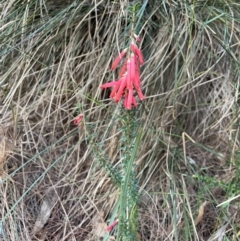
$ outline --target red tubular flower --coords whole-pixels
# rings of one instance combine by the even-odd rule
[[[111,81],[113,82],[106,83],[100,86],[101,89],[106,89],[104,88],[112,87],[118,85],[120,85],[121,82],[119,81]]]
[[[131,45],[130,46],[133,53],[136,54],[136,55],[138,58],[140,65],[143,65],[144,62],[143,57],[141,52],[135,43],[131,43]]]
[[[140,86],[140,79],[139,75],[138,70],[137,71],[136,69],[135,76],[133,83],[135,89],[136,89],[139,99],[141,100],[145,99],[145,97],[142,92]]]
[[[114,70],[120,61],[124,56],[126,53],[126,49],[124,49],[115,59],[112,64],[111,69],[112,70]]]
[[[127,81],[127,89],[131,88],[131,59],[128,59],[127,66],[127,71],[126,75]]]
[[[140,88],[140,80],[138,66],[135,68],[134,78],[132,82],[134,87],[136,90]]]
[[[110,232],[118,222],[118,220],[114,220],[112,224],[109,225],[106,229],[107,232]]]
[[[74,125],[78,125],[81,121],[83,118],[83,114],[79,114],[76,118],[75,116],[74,122],[73,120]]]
[[[136,90],[138,95],[140,100],[146,99],[145,98],[145,97],[142,92],[140,88],[139,88],[137,89]]]
[[[119,88],[117,93],[116,94],[114,98],[115,102],[118,102],[123,94],[124,92],[124,90],[127,84],[127,75],[126,75],[122,77],[121,80],[121,84]]]

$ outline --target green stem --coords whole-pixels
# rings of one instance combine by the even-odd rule
[[[120,199],[119,222],[117,240],[125,240],[123,241],[129,240],[133,241],[133,235],[135,239],[136,235],[136,224],[135,226],[136,219],[136,215],[137,199],[136,194],[131,195],[133,190],[131,181],[134,177],[131,175],[133,172],[133,168],[134,160],[136,156],[137,150],[138,149],[142,134],[142,131],[138,131],[137,138],[136,136],[133,150],[130,155],[130,159],[125,161],[126,162],[127,161],[127,165],[123,168],[123,172],[124,178],[121,187]],[[129,198],[130,200],[131,203],[129,203]],[[129,196],[130,193],[130,198]]]

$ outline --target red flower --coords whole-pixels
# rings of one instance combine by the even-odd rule
[[[120,85],[121,81],[119,79],[118,81],[114,81],[107,83],[104,84],[99,87],[102,89],[110,87],[113,87],[117,85]]]
[[[132,42],[130,46],[132,51],[138,58],[140,65],[143,65],[144,62],[143,57],[141,52],[135,43]]]
[[[73,120],[74,125],[78,125],[82,120],[83,118],[83,114],[79,114],[76,118],[75,116],[74,122]]]
[[[107,225],[106,231],[109,232],[111,231],[118,222],[118,220],[114,220],[113,223],[108,226]]]
[[[123,58],[126,53],[126,49],[122,51],[115,59],[112,64],[111,69],[112,70],[114,70],[122,58]]]
[[[127,80],[128,76],[126,75],[125,75],[120,79],[121,81],[121,83],[117,92],[114,98],[115,102],[118,102],[123,94],[124,93],[124,89],[125,89],[127,84]]]

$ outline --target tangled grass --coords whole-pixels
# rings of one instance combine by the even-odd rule
[[[1,213],[0,232],[1,240],[101,240],[99,226],[109,220],[118,196],[118,190],[105,171],[101,168],[89,142],[89,137],[94,135],[96,145],[104,144],[102,149],[113,165],[120,161],[121,152],[117,145],[119,129],[114,122],[120,110],[108,98],[109,92],[98,89],[101,84],[114,78],[109,70],[110,62],[119,51],[124,48],[128,39],[131,5],[138,1],[112,1],[108,0],[94,1],[24,1],[3,1],[0,5],[0,28],[2,33],[0,37],[0,108],[1,129],[0,134]],[[236,1],[227,0],[163,1],[140,1],[136,31],[142,38],[142,49],[145,59],[141,74],[142,86],[146,99],[138,108],[137,114],[143,133],[136,162],[139,190],[142,194],[139,207],[138,240],[215,240],[238,240],[239,222],[238,203],[240,165],[239,160],[239,58],[240,6]],[[81,112],[84,116],[84,123],[92,127],[78,129],[72,124],[73,118]]]

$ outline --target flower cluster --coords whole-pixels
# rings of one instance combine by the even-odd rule
[[[142,92],[140,87],[140,83],[139,66],[144,64],[144,62],[142,54],[137,45],[135,41],[133,40],[128,48],[124,49],[115,59],[112,64],[111,69],[113,72],[122,59],[126,56],[122,66],[119,71],[118,79],[100,86],[101,89],[112,87],[112,90],[110,96],[115,102],[119,102],[122,97],[125,98],[123,104],[125,109],[130,109],[134,106],[138,106],[134,97],[134,90],[135,90],[140,100],[142,100],[145,98]],[[136,34],[135,37],[136,41],[140,41],[139,37]]]

